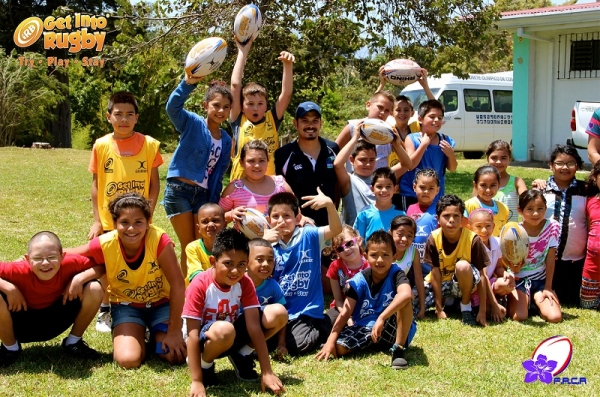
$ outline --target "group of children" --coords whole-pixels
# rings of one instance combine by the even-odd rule
[[[278,146],[277,130],[291,98],[293,54],[282,52],[278,58],[283,64],[282,93],[268,111],[266,88],[254,82],[241,86],[244,67],[253,41],[239,46],[230,89],[221,82],[211,82],[203,102],[206,118],[183,109],[185,101],[200,80],[187,75],[170,96],[166,110],[181,138],[169,166],[163,204],[182,248],[179,262],[171,238],[151,223],[159,192],[158,167],[163,163],[157,141],[134,131],[139,108],[132,94],[118,92],[109,99],[107,118],[114,132],[96,141],[89,168],[93,175],[92,191],[94,222],[84,246],[63,250],[58,237],[46,231],[32,237],[24,261],[0,266],[0,365],[14,363],[21,351],[20,343],[51,339],[73,326],[62,347],[77,357],[92,358],[99,356],[81,337],[100,306],[97,329],[112,331],[114,360],[124,369],[141,366],[148,347],[170,364],[188,362],[192,379],[190,395],[205,395],[205,388],[217,384],[214,360],[228,356],[240,380],[257,380],[278,395],[285,388],[270,366],[269,350],[280,356],[305,354],[321,347],[315,358],[325,360],[372,346],[391,350],[393,369],[408,367],[406,352],[425,313],[433,309],[438,319],[446,318],[446,308],[458,302],[463,323],[473,325],[510,318],[525,321],[533,302],[546,322],[561,322],[560,302],[597,308],[600,282],[597,255],[600,162],[596,164],[586,185],[574,177],[583,164],[574,148],[558,145],[551,154],[549,181],[536,180],[529,191],[522,179],[506,173],[512,155],[509,143],[494,140],[486,153],[488,164],[474,172],[473,197],[464,203],[458,196],[445,194],[445,172],[458,168],[452,138],[440,133],[445,110],[428,88],[425,69],[420,80],[429,98],[418,107],[418,123],[407,123],[415,111],[409,98],[378,90],[367,103],[368,116],[386,120],[392,113],[395,138],[391,144],[375,146],[359,138],[362,120],[351,120],[335,141],[341,149],[335,158],[325,157],[326,168],[334,171],[342,201],[341,220],[335,197],[322,193],[330,185],[298,198],[284,177],[275,173],[274,157]],[[509,264],[502,258],[498,238],[503,224],[520,219],[530,238],[529,256],[520,264]],[[255,208],[266,216],[271,228],[252,241],[227,224],[241,220],[247,208]],[[321,113],[316,104],[304,103],[296,113],[295,126],[301,122],[304,140],[317,139]],[[327,313],[321,277],[322,253],[327,247],[333,257],[326,274],[333,298]],[[52,319],[44,333],[32,333],[33,318]],[[233,140],[220,126],[229,117],[233,123]],[[231,162],[231,182],[223,190],[222,179]],[[305,154],[313,168],[323,159]],[[261,376],[254,369],[255,358],[260,362]]]

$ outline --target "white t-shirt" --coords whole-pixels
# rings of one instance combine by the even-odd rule
[[[207,165],[206,172],[203,180],[199,185],[204,188],[208,188],[208,180],[210,175],[213,171],[222,153],[222,139],[214,139],[211,135],[211,149],[209,159]]]

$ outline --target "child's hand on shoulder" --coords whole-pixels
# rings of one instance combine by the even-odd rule
[[[286,51],[282,51],[279,56],[278,59],[280,61],[285,64],[293,64],[295,61],[295,56],[291,53]]]
[[[306,196],[302,197],[302,200],[307,200],[307,202],[302,205],[302,208],[310,207],[311,209],[316,210],[324,208],[328,205],[333,205],[331,198],[327,196],[321,191],[319,187],[317,187],[317,195],[310,196]]]
[[[532,183],[532,189],[536,189],[544,191],[545,190],[547,185],[547,181],[543,179],[535,179]]]

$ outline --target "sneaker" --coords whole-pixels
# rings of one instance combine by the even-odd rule
[[[110,333],[112,331],[111,326],[112,328],[112,318],[110,312],[100,312],[97,317],[96,327],[95,327],[98,332],[106,333]]]
[[[215,369],[215,365],[213,364],[209,369],[202,368],[202,382],[205,388],[213,386],[218,386],[220,383],[217,377],[216,376]]]
[[[0,367],[5,367],[10,365],[14,363],[20,356],[22,352],[21,344],[18,345],[18,351],[11,351],[6,348],[4,344],[0,344]]]
[[[66,345],[67,338],[64,338],[61,346],[66,352],[72,356],[77,357],[83,359],[90,360],[99,359],[100,355],[97,351],[89,347],[89,345],[81,338],[77,343]]]
[[[462,323],[466,325],[475,326],[477,326],[477,323],[476,318],[471,310],[465,310],[467,311],[462,311]]]
[[[253,355],[243,356],[237,352],[228,356],[229,360],[233,366],[235,370],[237,376],[239,380],[246,381],[256,381],[259,377],[258,373],[254,370],[255,362],[252,356]]]
[[[406,349],[399,345],[395,344],[390,350],[392,353],[392,358],[391,365],[392,369],[408,369],[408,363],[406,359]]]

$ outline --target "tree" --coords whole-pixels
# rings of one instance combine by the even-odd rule
[[[47,139],[45,123],[52,120],[53,116],[50,110],[66,97],[67,92],[66,87],[51,76],[46,75],[46,69],[33,67],[22,64],[13,56],[5,56],[4,50],[0,48],[0,145],[4,146],[17,145],[25,145],[30,146],[33,141]],[[43,59],[39,54],[28,53],[27,56],[36,60]]]

